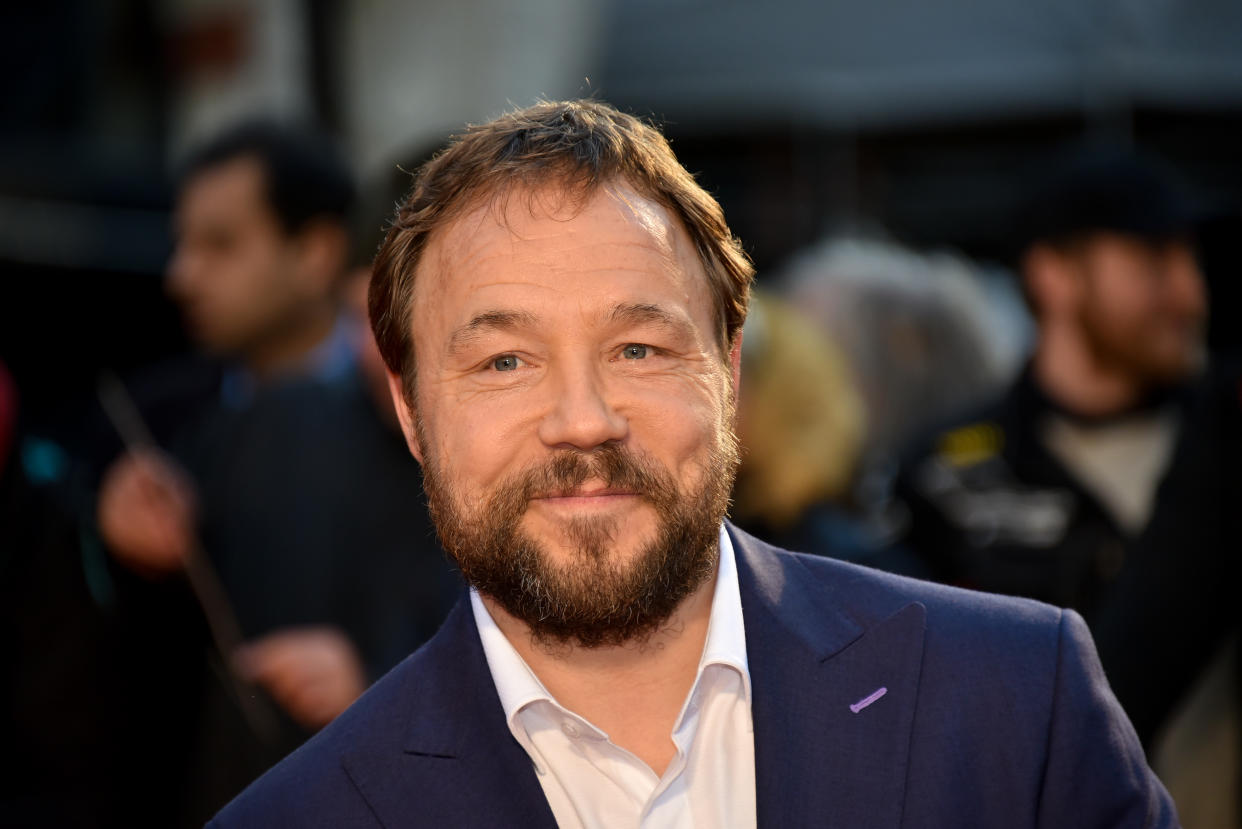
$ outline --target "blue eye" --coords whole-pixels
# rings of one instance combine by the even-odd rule
[[[648,347],[640,344],[633,344],[626,346],[623,350],[623,356],[627,359],[644,359],[647,355]]]
[[[492,368],[498,371],[513,371],[519,366],[519,359],[514,355],[504,355],[495,359],[492,364]]]

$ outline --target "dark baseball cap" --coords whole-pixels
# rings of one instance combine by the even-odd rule
[[[1016,230],[1023,249],[1039,241],[1062,242],[1093,232],[1111,231],[1153,240],[1170,239],[1193,231],[1199,216],[1170,172],[1155,162],[1123,148],[1093,145],[1075,147],[1060,154],[1042,168],[1029,190],[1030,196],[1020,212]]]

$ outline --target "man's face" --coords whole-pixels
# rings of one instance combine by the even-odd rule
[[[241,157],[206,169],[190,178],[179,195],[175,217],[176,248],[168,269],[168,289],[180,305],[193,336],[208,352],[241,358],[273,336],[280,337],[300,320],[310,288],[299,275],[297,241],[286,234],[264,198],[264,172],[258,159]]]
[[[543,638],[589,645],[623,642],[653,632],[713,572],[717,536],[737,461],[731,421],[739,349],[722,354],[707,279],[687,235],[665,210],[622,185],[600,188],[577,210],[554,188],[512,194],[502,208],[483,204],[434,233],[418,265],[412,322],[418,373],[412,412],[398,390],[394,392],[412,447],[424,465],[428,495],[442,540],[468,580]]]
[[[1079,319],[1086,342],[1098,361],[1125,371],[1141,381],[1158,384],[1177,381],[1193,371],[1201,361],[1206,304],[1204,283],[1189,244],[1183,241],[1151,242],[1115,234],[1099,234],[1088,241],[1080,254],[1083,280]]]

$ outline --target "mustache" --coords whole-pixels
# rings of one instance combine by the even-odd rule
[[[523,508],[533,499],[574,491],[588,480],[599,480],[607,488],[630,492],[654,504],[666,503],[677,496],[677,489],[670,475],[652,459],[617,444],[605,444],[588,451],[561,450],[545,462],[524,471],[514,484],[503,488],[518,500]]]

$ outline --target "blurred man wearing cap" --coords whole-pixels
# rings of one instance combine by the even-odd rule
[[[992,591],[1027,596],[1090,613],[1122,564],[1125,546],[1145,527],[1176,438],[1186,385],[1202,365],[1206,292],[1191,244],[1191,212],[1159,170],[1131,154],[1101,149],[1080,149],[1061,158],[1042,178],[1023,214],[1020,267],[1023,289],[1037,324],[1037,340],[1029,364],[1000,400],[943,428],[911,454],[899,477],[898,491],[911,514],[905,543],[925,557],[943,580]]]

